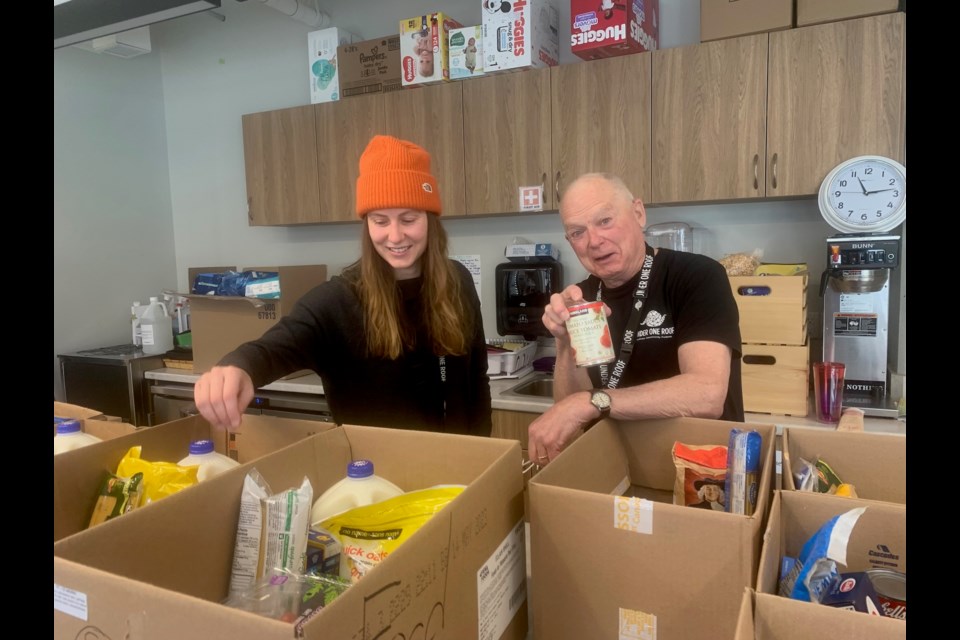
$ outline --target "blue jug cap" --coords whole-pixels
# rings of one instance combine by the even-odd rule
[[[374,466],[371,460],[355,460],[347,464],[347,476],[351,478],[364,478],[372,476],[374,473]]]
[[[214,444],[212,440],[206,439],[192,441],[189,447],[189,453],[192,455],[201,455],[211,453],[214,451]]]

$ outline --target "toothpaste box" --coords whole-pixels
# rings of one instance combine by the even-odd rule
[[[449,35],[449,53],[450,79],[464,79],[484,75],[482,37],[482,27],[478,25],[469,27],[455,28],[451,29]]]
[[[309,32],[308,37],[308,57],[310,84],[311,104],[340,100],[340,84],[337,66],[337,46],[348,44],[360,40],[357,36],[336,27]]]
[[[450,73],[448,50],[449,33],[451,29],[462,27],[461,23],[442,13],[438,12],[399,21],[400,50],[402,71],[402,86],[437,83],[450,80]]]
[[[579,57],[588,60],[654,50],[658,48],[659,0],[626,0],[619,2],[612,0],[571,0],[571,28],[570,35],[571,51]]]
[[[554,66],[559,62],[559,13],[554,0],[483,0],[482,21],[484,72],[491,73]]]

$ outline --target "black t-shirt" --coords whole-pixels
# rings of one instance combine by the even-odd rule
[[[672,377],[680,374],[678,350],[683,343],[705,340],[717,342],[732,348],[732,357],[728,390],[721,419],[742,422],[744,418],[741,377],[741,341],[738,310],[724,267],[706,256],[660,248],[656,255],[642,312],[641,326],[636,328],[635,347],[619,385],[623,388]],[[631,310],[639,276],[639,271],[628,283],[616,288],[602,288],[602,300],[614,311],[608,319],[614,350],[618,357]],[[593,275],[579,284],[586,300],[595,300],[600,280]],[[588,371],[594,386],[601,387],[599,367],[591,367]]]

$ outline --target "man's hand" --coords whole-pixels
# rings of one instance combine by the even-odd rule
[[[590,392],[578,392],[558,401],[547,411],[528,426],[528,453],[531,461],[542,466],[550,462],[578,436],[584,426],[597,417],[598,410],[589,402]]]
[[[195,403],[202,416],[215,427],[234,430],[240,425],[242,413],[254,397],[254,387],[250,376],[243,370],[234,366],[217,366],[201,376],[195,385],[194,392]]]

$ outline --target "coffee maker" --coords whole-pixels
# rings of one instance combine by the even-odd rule
[[[846,365],[843,399],[843,406],[860,408],[869,416],[898,417],[897,403],[889,394],[888,352],[890,309],[890,285],[892,272],[900,265],[901,236],[880,234],[840,234],[827,239],[827,267],[823,274],[820,291],[823,301],[823,360],[841,362]]]
[[[538,336],[551,337],[550,333],[543,325],[542,316],[552,294],[561,292],[563,288],[563,272],[561,262],[547,258],[520,262],[513,261],[496,265],[496,301],[497,331],[501,336],[519,335],[528,340],[535,340]]]

